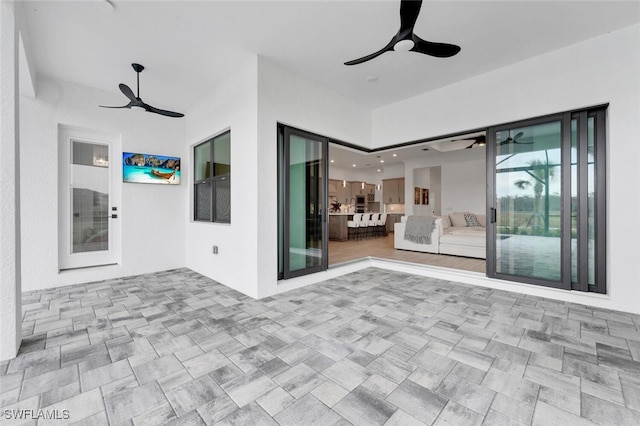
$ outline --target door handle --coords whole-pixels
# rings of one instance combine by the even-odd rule
[[[111,217],[113,219],[115,219],[119,216],[116,214],[112,214]]]
[[[496,223],[497,212],[495,208],[490,208],[490,223]]]

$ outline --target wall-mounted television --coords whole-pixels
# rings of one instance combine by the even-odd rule
[[[181,171],[180,170],[180,158],[167,156],[146,154],[123,152],[123,182],[140,183],[165,184],[172,184],[176,185],[180,184]]]

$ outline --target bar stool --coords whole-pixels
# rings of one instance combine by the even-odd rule
[[[367,238],[369,229],[370,214],[363,214],[360,222],[359,223],[359,227],[358,232],[359,236],[363,236],[363,235]]]
[[[377,237],[378,235],[378,222],[380,214],[378,213],[375,213],[371,214],[371,219],[369,220],[369,224],[370,234],[373,236]]]
[[[348,233],[348,239],[351,240],[354,235],[358,235],[359,231],[358,229],[359,227],[362,215],[360,214],[354,214],[352,220],[347,221]]]
[[[386,231],[386,227],[387,213],[382,213],[384,214],[381,214],[377,224],[380,234],[380,235],[385,236],[387,235]]]

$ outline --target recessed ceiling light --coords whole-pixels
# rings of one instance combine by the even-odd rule
[[[397,157],[397,154],[395,153],[391,155],[394,157]]]
[[[380,160],[380,163],[384,163],[384,160]]]
[[[353,164],[352,167],[356,167],[356,164]]]
[[[334,163],[334,160],[332,159],[329,161],[332,163]]]
[[[381,172],[381,169],[377,169],[377,172]]]

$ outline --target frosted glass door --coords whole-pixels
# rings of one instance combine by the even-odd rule
[[[114,156],[114,149],[120,140],[102,133],[61,126],[60,131],[59,218],[59,270],[118,264],[121,254],[119,244],[119,223],[120,219],[119,202],[119,187],[122,181],[121,155]]]
[[[109,160],[108,145],[96,144],[74,141],[72,148],[71,182],[72,216],[72,253],[109,251]]]

